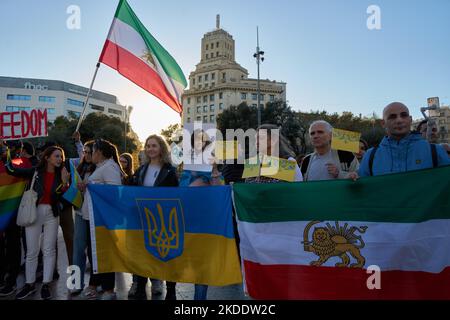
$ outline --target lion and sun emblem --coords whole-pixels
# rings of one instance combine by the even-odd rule
[[[338,257],[342,260],[334,265],[337,267],[363,268],[366,260],[364,256],[361,255],[360,249],[364,248],[365,244],[361,236],[354,233],[357,232],[363,234],[367,231],[367,226],[356,227],[354,226],[348,228],[348,222],[342,228],[336,220],[334,227],[327,223],[326,226],[320,227],[315,227],[312,233],[312,240],[309,239],[309,233],[312,226],[320,223],[323,221],[311,221],[305,228],[303,235],[304,240],[302,243],[306,252],[311,252],[317,255],[320,259],[310,262],[310,265],[315,266],[320,266],[327,262],[332,257]],[[357,261],[351,264],[349,255]]]

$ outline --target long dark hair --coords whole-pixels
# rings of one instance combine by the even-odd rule
[[[123,170],[125,171],[125,172],[129,177],[133,175],[134,171],[133,165],[134,167],[132,155],[129,153],[123,153],[119,156],[122,157],[127,161],[127,168]]]
[[[57,167],[55,167],[55,173],[59,175],[61,174],[61,171],[64,166],[65,156],[64,150],[61,147],[57,146],[50,146],[44,150],[40,160],[36,168],[37,171],[43,172],[47,170],[48,163],[47,160],[53,153],[54,152],[58,150],[62,153],[62,161],[61,166]]]
[[[123,178],[127,178],[127,175],[124,171],[120,163],[117,148],[114,144],[106,140],[102,139],[96,139],[94,142],[93,146],[92,151],[94,151],[94,149],[99,150],[105,158],[110,159],[112,158],[117,164],[122,174]]]
[[[77,170],[81,177],[83,179],[86,174],[87,173],[91,173],[95,170],[96,166],[94,163],[87,163],[85,160],[85,156],[83,156],[78,166],[77,165]],[[91,150],[91,156],[93,151],[94,140],[90,140],[84,144],[84,148],[87,147]]]

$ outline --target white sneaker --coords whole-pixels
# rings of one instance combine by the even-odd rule
[[[151,279],[152,286],[151,287],[151,291],[153,295],[161,295],[163,290],[162,285],[163,285],[163,281],[155,279]]]

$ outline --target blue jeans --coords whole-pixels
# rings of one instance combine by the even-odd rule
[[[81,288],[76,289],[84,289],[84,276],[86,268],[86,250],[88,246],[88,239],[89,225],[89,221],[82,218],[82,216],[78,214],[75,214],[74,240],[73,251],[73,264],[80,268],[81,282]]]
[[[207,300],[207,295],[208,285],[195,284],[195,287],[194,300]]]

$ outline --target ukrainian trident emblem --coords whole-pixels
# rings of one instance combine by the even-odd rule
[[[143,227],[145,244],[147,251],[159,260],[166,262],[181,255],[184,247],[184,221],[181,204],[179,200],[165,199],[137,199],[140,214]]]

